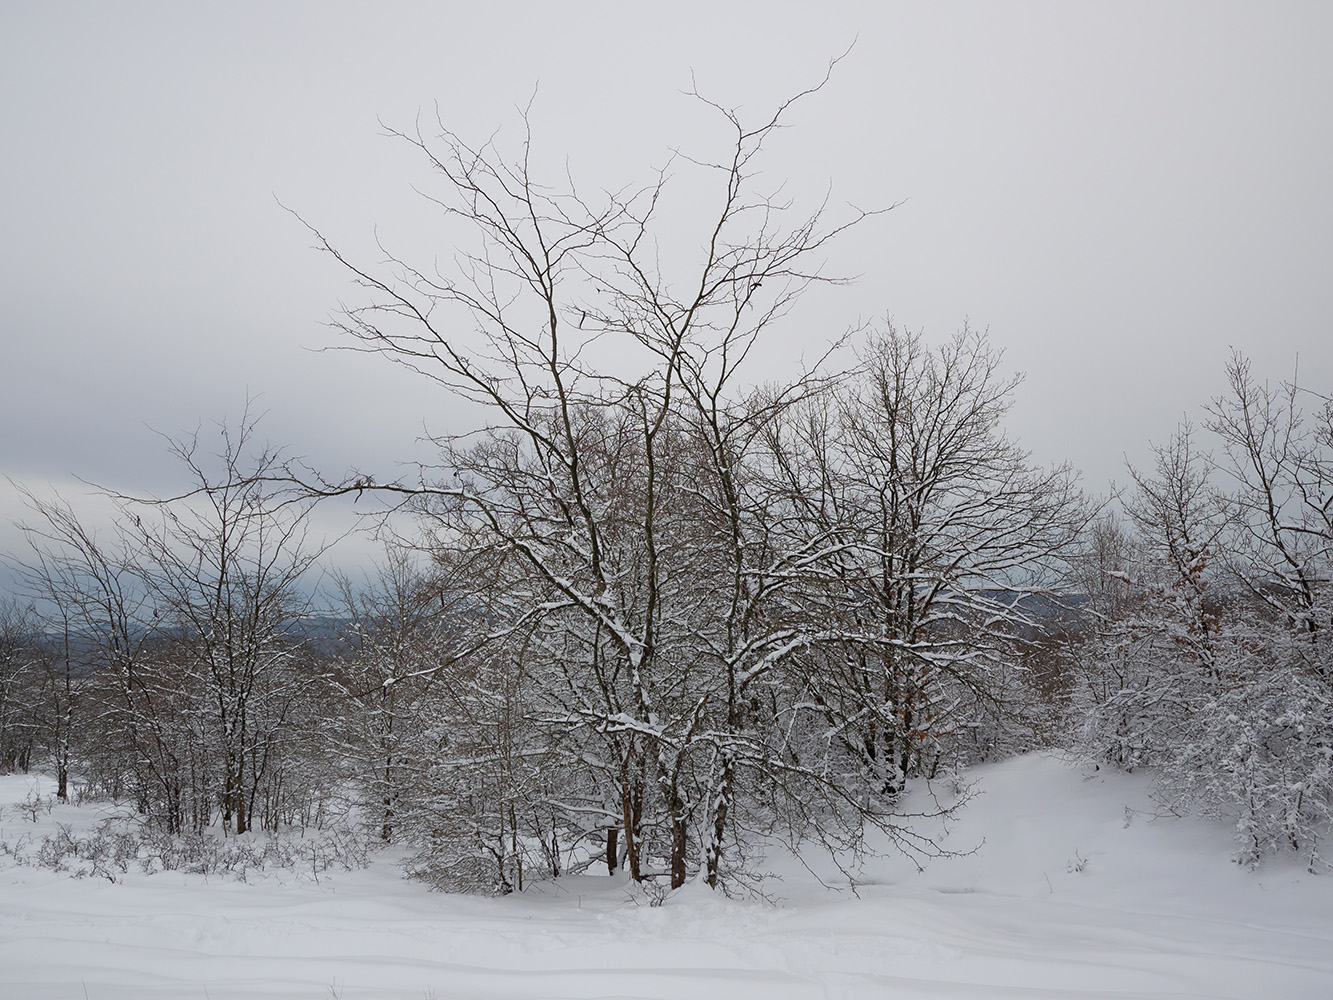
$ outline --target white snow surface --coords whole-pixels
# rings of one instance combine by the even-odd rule
[[[902,857],[880,857],[861,864],[855,892],[827,888],[795,861],[771,861],[782,880],[769,883],[772,900],[729,899],[694,884],[655,906],[622,879],[578,875],[500,899],[437,894],[402,878],[392,856],[381,855],[365,870],[321,875],[318,882],[288,871],[242,882],[170,872],[145,876],[132,869],[119,884],[15,864],[12,855],[0,855],[0,999],[5,1000],[102,1000],[286,998],[643,998],[800,1000],[835,997],[955,1000],[982,998],[1333,998],[1333,874],[1311,875],[1293,860],[1276,860],[1254,872],[1232,864],[1229,832],[1217,823],[1157,816],[1144,778],[1088,769],[1036,754],[973,771],[979,794],[951,825],[942,846],[975,853],[930,862],[922,873]],[[96,826],[98,805],[58,806],[37,821],[10,806],[0,813],[0,842],[51,831],[57,821],[86,829]],[[0,805],[25,799],[35,777],[0,776]],[[832,883],[836,866],[807,858]]]

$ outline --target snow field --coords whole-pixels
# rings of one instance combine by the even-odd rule
[[[942,847],[968,854],[931,861],[921,873],[901,856],[876,857],[860,866],[855,892],[827,889],[793,859],[771,859],[783,878],[770,886],[773,901],[731,900],[693,884],[650,907],[648,895],[620,879],[577,876],[501,899],[439,895],[402,879],[389,852],[361,871],[324,873],[272,872],[241,882],[172,872],[144,875],[132,868],[119,884],[16,864],[12,853],[0,853],[0,997],[4,1000],[127,1000],[279,998],[679,998],[683,1000],[894,997],[903,1000],[979,1000],[983,998],[1226,998],[1310,1000],[1333,998],[1333,875],[1311,875],[1283,860],[1252,872],[1232,864],[1229,833],[1216,824],[1156,815],[1142,777],[1087,771],[1044,756],[1027,756],[975,771],[978,794],[941,838]],[[92,830],[104,806],[57,806],[37,820],[10,805],[0,815],[0,843],[52,832],[57,822]],[[34,777],[0,777],[0,804],[24,800]],[[805,862],[832,881],[837,868],[813,854]]]

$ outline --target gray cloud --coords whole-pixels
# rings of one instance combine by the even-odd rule
[[[381,467],[417,455],[422,424],[446,431],[463,419],[451,401],[364,358],[318,351],[336,341],[322,321],[352,291],[278,199],[359,255],[374,258],[373,233],[406,254],[448,254],[447,234],[409,189],[431,175],[402,145],[380,137],[377,118],[406,127],[423,108],[468,137],[513,134],[514,110],[538,87],[533,116],[542,164],[605,185],[643,178],[673,144],[704,151],[717,131],[684,96],[692,68],[707,94],[758,111],[819,76],[828,58],[858,40],[826,91],[797,113],[766,166],[796,194],[819,196],[830,179],[835,199],[900,207],[843,243],[830,266],[863,276],[854,289],[819,294],[796,316],[774,358],[810,351],[860,317],[884,316],[942,337],[965,321],[987,328],[1028,380],[1012,417],[1014,433],[1044,461],[1070,459],[1097,489],[1216,390],[1229,345],[1248,352],[1270,378],[1288,375],[1299,352],[1304,376],[1324,388],[1333,383],[1333,191],[1333,72],[1321,47],[1333,25],[1333,9],[1305,4],[726,5],[307,5],[5,5],[0,15],[0,126],[8,153],[0,163],[5,206],[0,238],[0,473],[37,487],[79,476],[129,491],[169,491],[176,475],[151,427],[175,434],[240,411],[248,392],[271,412],[264,431],[326,468]]]

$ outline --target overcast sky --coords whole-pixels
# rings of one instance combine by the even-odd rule
[[[410,188],[431,183],[420,158],[380,133],[434,109],[462,137],[515,136],[516,108],[530,99],[541,162],[604,187],[646,179],[673,145],[707,153],[718,129],[681,91],[691,86],[756,116],[821,76],[830,58],[856,43],[823,92],[799,109],[764,167],[798,194],[895,209],[842,243],[829,265],[861,277],[854,287],[820,297],[775,335],[771,360],[811,351],[860,319],[886,316],[937,341],[966,323],[988,330],[1012,369],[1027,373],[1008,427],[1041,463],[1070,460],[1096,493],[1218,391],[1230,347],[1250,355],[1261,377],[1289,377],[1299,356],[1302,381],[1329,392],[1333,375],[1333,3],[1305,3],[492,3],[7,3],[0,5],[0,338],[0,476],[86,504],[78,477],[129,492],[170,491],[183,482],[154,431],[175,434],[240,413],[248,392],[267,413],[264,434],[325,469],[384,468],[419,455],[420,429],[454,430],[451,401],[366,357],[318,351],[338,341],[326,320],[354,291],[283,204],[355,254],[374,256],[374,233],[403,253],[448,254],[431,214]],[[7,519],[22,515],[15,490],[0,478],[0,550],[18,545]]]

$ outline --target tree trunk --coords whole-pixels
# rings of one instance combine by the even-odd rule
[[[687,875],[687,851],[688,843],[686,819],[684,805],[674,786],[669,797],[669,819],[671,831],[671,849],[670,866],[671,888],[676,889],[684,885]]]
[[[637,834],[641,817],[642,797],[640,788],[626,786],[622,792],[623,828],[625,832],[625,842],[626,858],[632,879],[637,882],[642,881],[638,839]]]

